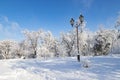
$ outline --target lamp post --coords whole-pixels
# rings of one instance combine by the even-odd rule
[[[78,51],[77,58],[78,62],[80,62],[80,58],[79,47],[79,42],[78,31],[78,27],[81,26],[81,28],[84,21],[84,16],[82,14],[79,16],[79,20],[75,22],[75,21],[72,17],[70,21],[71,26],[76,28],[77,41],[77,53]],[[81,31],[82,33],[82,28]]]

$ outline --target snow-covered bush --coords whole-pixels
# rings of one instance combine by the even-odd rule
[[[84,58],[81,62],[82,67],[87,68],[89,68],[91,65],[91,63],[89,59],[88,58],[87,56],[86,58]]]

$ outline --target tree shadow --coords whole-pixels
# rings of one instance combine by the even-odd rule
[[[18,61],[10,67],[14,70],[21,69],[23,69],[29,72],[33,72],[38,74],[39,73],[42,71],[51,71],[66,72],[76,71],[80,70],[80,63],[75,60],[69,60],[71,59],[66,60],[62,59],[56,59],[48,60],[44,61],[46,60],[43,61],[35,59],[31,59],[33,60],[22,60]]]

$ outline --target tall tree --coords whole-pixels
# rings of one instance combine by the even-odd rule
[[[37,48],[39,40],[41,37],[43,33],[43,31],[42,30],[36,31],[30,31],[27,30],[23,31],[24,34],[25,35],[26,39],[30,45],[31,50],[32,48],[33,54],[31,54],[32,59],[33,58],[36,58],[37,56]]]
[[[44,57],[47,56],[53,56],[58,53],[57,45],[58,47],[57,43],[57,40],[52,34],[49,30],[48,32],[45,32],[43,37],[42,37],[40,41],[41,43],[40,44],[40,48],[39,49],[41,53],[45,53],[44,56]]]

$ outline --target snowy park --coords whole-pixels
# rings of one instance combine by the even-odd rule
[[[120,80],[120,1],[118,0],[60,0],[0,0],[0,80]]]

